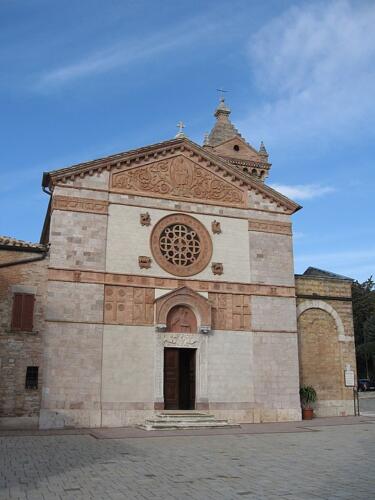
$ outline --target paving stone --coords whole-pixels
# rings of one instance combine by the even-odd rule
[[[315,432],[286,432],[262,434],[229,434],[185,436],[177,433],[162,437],[96,439],[89,435],[64,435],[0,436],[0,499],[94,500],[98,499],[118,500],[122,499],[141,500],[232,500],[236,499],[255,500],[287,500],[354,499],[363,500],[373,498],[373,472],[375,465],[375,424],[363,422],[346,425],[315,425]]]

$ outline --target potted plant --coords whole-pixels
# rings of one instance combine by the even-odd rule
[[[313,403],[315,403],[317,399],[317,395],[315,390],[312,386],[304,385],[300,387],[300,397],[302,409],[302,420],[311,420],[313,417]]]

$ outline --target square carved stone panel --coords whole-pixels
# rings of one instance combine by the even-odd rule
[[[251,327],[250,295],[231,294],[209,293],[209,301],[212,307],[212,329],[221,330],[236,330],[249,331]]]
[[[107,324],[132,325],[145,325],[154,323],[154,289],[122,286],[105,286],[105,293],[104,322]]]

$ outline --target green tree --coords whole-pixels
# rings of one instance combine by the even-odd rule
[[[375,285],[372,276],[362,283],[355,281],[352,286],[354,332],[356,345],[357,361],[357,369],[359,378],[375,376],[375,366],[374,359],[375,351],[371,351],[375,345]]]

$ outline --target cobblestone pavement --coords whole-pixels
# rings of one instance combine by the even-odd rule
[[[373,499],[375,494],[374,472],[375,468],[375,420],[351,425],[314,426],[301,432],[261,434],[240,434],[208,436],[178,436],[118,439],[96,439],[90,435],[5,436],[0,438],[0,499],[132,499],[179,499],[209,500],[232,499],[284,499],[293,500],[312,499]]]

